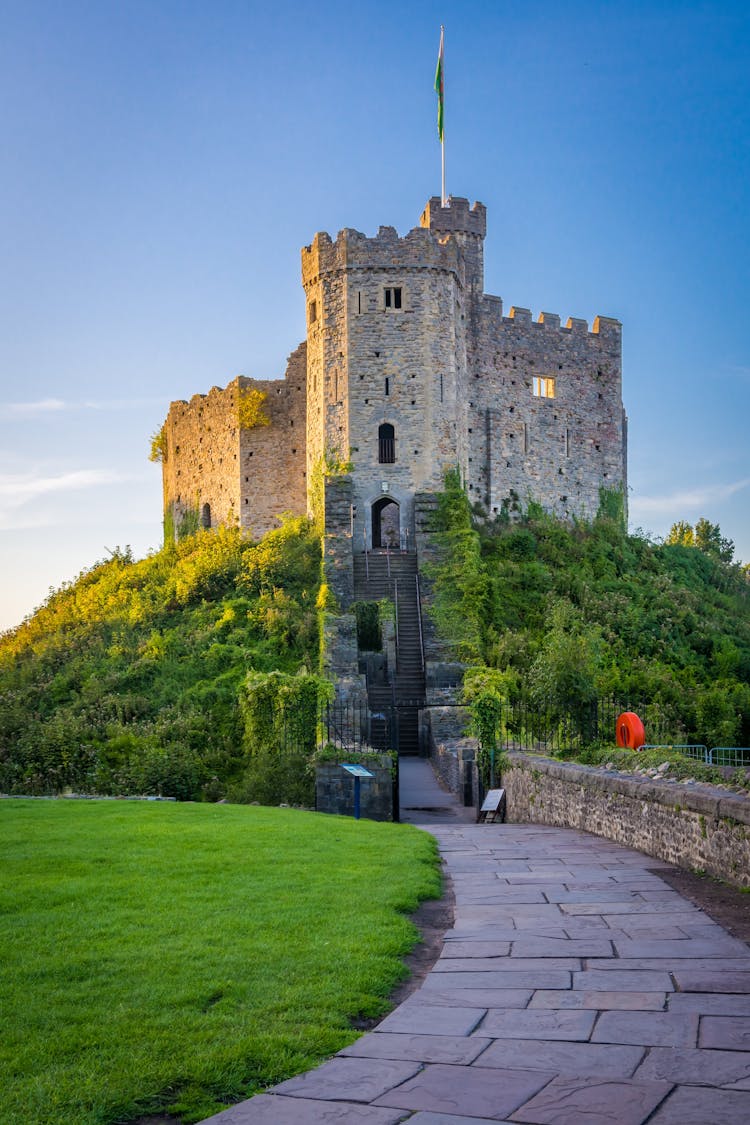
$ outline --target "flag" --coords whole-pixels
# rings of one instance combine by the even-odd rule
[[[438,106],[437,115],[438,135],[442,144],[444,135],[443,122],[444,124],[444,30],[442,26],[441,29],[439,51],[435,76],[434,88],[438,96]]]

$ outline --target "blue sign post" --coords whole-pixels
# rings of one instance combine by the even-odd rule
[[[342,762],[341,767],[354,777],[354,819],[360,819],[360,785],[361,779],[372,779],[375,775],[363,766],[355,764],[343,764]]]

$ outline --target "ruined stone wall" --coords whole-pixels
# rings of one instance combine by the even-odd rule
[[[301,516],[307,509],[306,436],[306,346],[303,342],[289,358],[285,378],[281,380],[239,380],[243,389],[255,389],[267,394],[263,409],[271,424],[240,430],[239,437],[240,508],[239,513],[241,526],[256,537],[279,525],[279,515],[288,511]]]
[[[291,355],[284,380],[255,380],[237,376],[224,390],[214,386],[207,395],[196,395],[189,401],[172,402],[164,427],[166,454],[163,465],[165,511],[172,511],[176,532],[185,518],[197,518],[202,527],[236,523],[257,537],[279,525],[278,514],[288,510],[300,515],[306,512],[306,475],[305,471],[306,421],[305,384],[306,364],[305,343]],[[271,424],[244,428],[239,425],[241,396],[252,389],[267,395],[262,408]]]
[[[238,380],[234,380],[225,390],[214,386],[207,395],[194,395],[189,402],[179,401],[172,403],[164,427],[166,454],[163,460],[165,510],[172,510],[176,532],[184,518],[201,518],[207,503],[211,511],[205,513],[210,520],[210,526],[236,521],[239,517],[240,501],[239,464],[239,432],[237,420]]]

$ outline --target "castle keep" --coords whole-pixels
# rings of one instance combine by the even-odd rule
[[[302,252],[302,275],[307,311],[307,339],[290,355],[284,379],[260,381],[239,377],[227,386],[171,405],[164,429],[163,470],[165,511],[177,528],[193,512],[206,527],[233,520],[257,537],[276,525],[279,513],[309,511],[323,465],[349,464],[346,511],[340,502],[334,518],[351,554],[388,545],[410,547],[416,542],[415,498],[440,490],[445,470],[458,465],[472,501],[479,503],[490,518],[534,500],[561,517],[596,513],[601,487],[626,492],[626,425],[621,396],[621,324],[600,315],[591,324],[544,312],[534,321],[528,309],[511,307],[506,317],[501,299],[484,293],[483,262],[486,208],[455,197],[444,208],[437,196],[428,202],[417,226],[401,238],[392,227],[381,227],[375,238],[347,228],[334,239],[320,232]],[[264,395],[260,411],[245,410],[248,402],[260,402]],[[326,510],[326,526],[329,530],[334,511]]]

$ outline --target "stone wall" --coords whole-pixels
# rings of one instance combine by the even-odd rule
[[[307,511],[306,430],[306,346],[304,342],[288,357],[285,379],[265,380],[239,380],[243,390],[256,389],[267,395],[263,409],[270,421],[268,425],[239,430],[240,475],[240,525],[256,538],[279,524],[279,516],[286,511],[300,516]]]
[[[327,763],[316,767],[316,811],[343,816],[354,816],[354,778],[337,763]],[[393,788],[392,763],[389,755],[381,755],[376,760],[377,764],[367,764],[367,768],[375,775],[371,780],[362,779],[360,783],[360,817],[384,822],[393,820]]]
[[[587,766],[512,753],[510,768],[503,772],[502,784],[506,791],[508,821],[580,828],[685,868],[701,870],[741,887],[750,886],[750,799],[703,784],[685,785],[613,774]]]
[[[221,524],[237,524],[257,538],[279,525],[281,513],[304,514],[307,508],[306,453],[306,344],[302,344],[289,358],[285,379],[255,380],[239,376],[223,389],[215,387],[206,395],[194,395],[190,401],[172,402],[164,427],[166,450],[162,465],[165,511],[172,512],[176,531],[187,513],[196,513],[202,526],[216,527]],[[266,396],[261,409],[271,424],[248,428],[240,426],[240,402],[243,395],[255,390]]]
[[[561,328],[559,316],[543,312],[535,323],[528,309],[512,308],[509,317],[503,317],[500,298],[484,297],[481,308],[481,320],[469,394],[469,464],[467,469],[469,497],[482,503],[490,516],[524,505],[532,498],[560,517],[597,514],[600,487],[616,489],[626,496],[625,421],[621,399],[621,324],[616,320],[597,316],[590,333],[584,320],[571,319]],[[533,393],[541,380],[554,380],[554,398]]]

